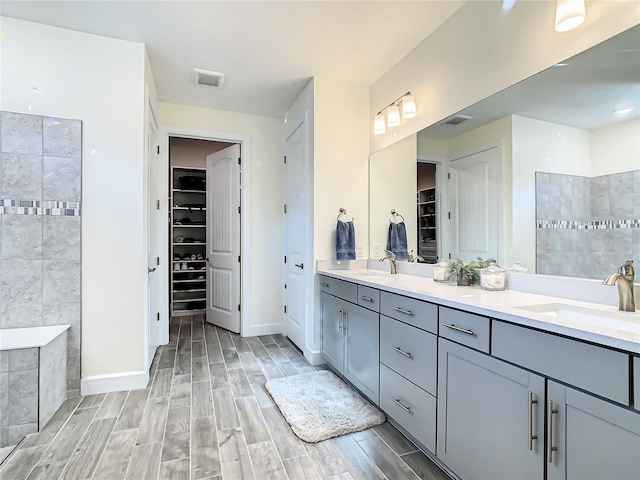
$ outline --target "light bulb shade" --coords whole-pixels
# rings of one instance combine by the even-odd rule
[[[559,32],[565,32],[574,29],[583,23],[585,19],[585,5],[584,0],[557,0],[557,4],[555,22],[555,30]]]
[[[402,102],[402,118],[412,118],[416,116],[416,106],[414,97],[412,94],[408,94],[403,97]]]
[[[399,109],[397,105],[393,104],[394,105],[389,106],[387,110],[387,125],[390,127],[395,127],[400,125],[400,116]]]
[[[385,122],[384,117],[382,114],[377,114],[374,119],[374,134],[384,134],[386,131],[386,126]]]

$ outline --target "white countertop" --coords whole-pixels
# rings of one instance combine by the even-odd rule
[[[640,312],[620,312],[615,304],[610,306],[509,290],[501,291],[484,291],[479,286],[462,287],[449,283],[438,283],[429,278],[403,274],[391,275],[387,272],[363,269],[337,270],[319,268],[318,273],[332,277],[431,302],[444,306],[461,309],[474,313],[618,349],[634,353],[640,354]],[[548,305],[555,304],[567,312],[568,316],[557,316],[551,312],[539,313],[518,308],[524,306]]]

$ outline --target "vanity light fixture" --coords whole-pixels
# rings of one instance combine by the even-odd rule
[[[415,99],[411,92],[407,92],[402,96],[392,102],[379,111],[375,116],[374,121],[374,134],[385,134],[387,126],[392,127],[398,126],[401,122],[401,118],[412,118],[416,116],[416,106]],[[385,120],[385,109],[386,111],[386,123]]]
[[[585,4],[584,0],[557,0],[555,23],[555,30],[558,32],[567,32],[577,27],[583,23],[585,19]]]
[[[390,127],[395,127],[400,125],[400,114],[398,106],[395,103],[387,108],[387,125]]]

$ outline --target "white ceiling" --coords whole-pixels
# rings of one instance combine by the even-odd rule
[[[311,77],[318,76],[367,85],[372,84],[463,5],[464,1],[445,0],[417,1],[71,1],[31,1],[1,0],[1,15],[146,44],[160,101],[278,117],[283,116]],[[223,88],[214,89],[194,84],[193,67],[225,73]]]

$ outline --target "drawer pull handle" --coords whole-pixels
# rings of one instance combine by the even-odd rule
[[[533,410],[535,405],[539,402],[534,398],[534,394],[530,391],[528,394],[528,448],[531,452],[533,449],[533,440],[535,440],[539,437],[533,432],[533,418],[534,414]]]
[[[401,313],[412,316],[414,315],[412,311],[408,310],[398,307],[393,307],[393,309]]]
[[[475,335],[474,331],[462,328],[452,324],[449,324],[443,323],[443,326],[468,335]]]
[[[360,298],[365,301],[370,302],[372,302],[372,304],[374,300],[370,297],[365,296],[361,296]]]
[[[397,399],[393,397],[391,397],[393,401],[405,411],[408,413],[412,413],[410,407],[406,406],[401,402],[399,398]]]
[[[403,350],[396,346],[391,346],[392,349],[401,354],[407,357],[412,358],[413,358],[411,353],[403,351]]]
[[[328,288],[331,286],[327,283],[322,282],[320,285],[323,287]]]
[[[558,410],[554,408],[553,401],[549,400],[547,403],[547,442],[547,460],[549,464],[553,463],[553,452],[558,451],[557,447],[553,447],[553,440],[554,436],[553,431],[553,415],[558,413]]]

